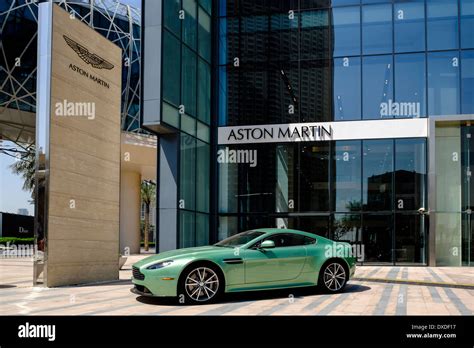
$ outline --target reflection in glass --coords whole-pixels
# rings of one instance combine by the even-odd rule
[[[395,204],[397,210],[411,210],[415,211],[421,208],[426,208],[426,176],[427,172],[426,167],[426,139],[397,139],[395,142],[395,150],[396,154],[395,161]]]
[[[427,24],[428,50],[441,50],[458,48],[458,10],[457,1],[449,0],[427,0]]]
[[[332,117],[332,77],[331,60],[322,59],[321,60],[305,61],[301,61],[300,80],[300,122],[317,122],[330,121]]]
[[[392,4],[378,4],[376,5],[368,5],[362,7],[362,34],[363,54],[373,54],[392,53]]]
[[[385,56],[372,56],[363,58],[363,118],[367,119],[390,118],[394,117],[389,106],[389,101],[393,99],[393,72],[392,55],[387,55]]]
[[[297,229],[318,235],[329,239],[329,223],[330,219],[329,215],[319,215],[321,216],[305,217],[297,217],[297,225],[298,223]]]
[[[424,216],[417,214],[396,214],[395,223],[396,228],[395,235],[395,262],[399,263],[407,263],[426,264],[426,251],[425,246],[428,242],[425,240],[424,225]]]
[[[424,0],[413,0],[409,2],[394,3],[394,18],[395,52],[408,52],[425,51],[425,11]]]
[[[364,214],[362,228],[364,251],[365,251],[364,262],[388,263],[392,263],[392,233],[393,219],[392,215],[384,215]]]
[[[182,20],[178,17],[182,23],[182,30],[183,34],[182,38],[185,43],[190,47],[195,50],[197,41],[197,5],[196,0],[182,0],[182,9],[184,12],[184,17]]]
[[[301,157],[299,171],[299,192],[300,198],[298,207],[299,211],[329,211],[329,142],[318,142],[316,143],[306,143],[301,145]]]
[[[275,205],[275,210],[277,213],[284,212],[288,212],[294,209],[294,191],[294,177],[293,173],[295,164],[294,157],[293,145],[278,145],[276,151],[276,172]]]
[[[194,212],[184,211],[180,211],[179,214],[180,219],[179,228],[180,228],[179,235],[179,248],[185,248],[195,246],[195,226],[196,228],[195,214]]]
[[[457,50],[450,52],[437,52],[428,54],[428,115],[452,115],[459,114],[459,101],[460,97],[459,88],[459,58]]]
[[[202,246],[209,245],[209,215],[205,214],[196,213],[196,241],[195,246]]]
[[[368,140],[363,142],[363,209],[366,211],[375,211],[392,210],[393,155],[393,140]]]
[[[301,20],[300,37],[300,59],[316,59],[326,57],[328,55],[331,43],[330,38],[329,17],[328,10],[320,10],[318,11],[303,11],[300,15]]]
[[[462,93],[461,98],[461,114],[474,114],[474,50],[470,50],[468,51],[462,51],[461,54],[461,89]]]
[[[210,176],[210,146],[207,144],[199,140],[196,140],[196,189],[196,210],[202,212],[209,213],[209,208]]]
[[[334,104],[333,108],[334,112],[334,120],[354,120],[361,119],[361,66],[359,57],[351,57],[349,58],[344,58],[334,59],[334,91],[332,96]]]
[[[396,103],[392,104],[392,113],[394,117],[399,118],[409,117],[408,118],[426,117],[426,89],[425,85],[426,77],[425,53],[420,54],[411,54],[395,55],[395,91],[394,100]]]
[[[361,214],[334,214],[333,218],[333,222],[332,233],[331,239],[338,241],[351,243],[352,244],[357,243],[357,244],[362,242],[362,237]]]
[[[180,43],[174,36],[165,30],[163,33],[163,85],[163,99],[177,106],[180,104]]]
[[[362,192],[361,183],[361,141],[337,141],[335,146],[333,162],[334,160],[334,179],[333,192],[335,211],[342,212],[346,212],[361,211],[361,196]]]
[[[181,21],[179,17],[179,12],[181,9],[180,0],[168,0],[163,2],[163,8],[164,16],[163,14],[164,23],[165,27],[176,34],[179,38],[181,35]]]
[[[209,15],[199,7],[198,14],[199,12],[198,18],[199,22],[198,39],[198,52],[200,56],[204,58],[207,62],[211,62],[211,19]]]
[[[356,7],[348,7],[334,8],[332,11],[333,17],[334,55],[335,57],[344,56],[360,55],[361,48],[360,47],[360,9],[357,5]]]
[[[461,8],[461,23],[460,27],[461,31],[461,48],[474,48],[474,37],[473,33],[474,23],[474,0],[460,0]]]
[[[196,149],[195,138],[192,137],[184,133],[181,133],[180,168],[180,195],[181,207],[182,209],[193,210],[195,209],[195,195],[196,189],[195,185],[196,177]]]
[[[182,74],[181,78],[182,98],[181,103],[185,108],[185,112],[190,115],[195,116],[196,114],[196,104],[197,100],[196,85],[195,81],[197,76],[197,57],[195,53],[183,45],[182,48]]]

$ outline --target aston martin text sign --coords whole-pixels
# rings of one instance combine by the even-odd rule
[[[395,138],[418,137],[427,137],[428,129],[428,124],[426,119],[389,119],[383,120],[331,122],[317,123],[302,123],[267,125],[220,127],[218,131],[218,143],[222,145],[233,144],[258,143],[268,143],[314,141],[345,140],[362,139]]]

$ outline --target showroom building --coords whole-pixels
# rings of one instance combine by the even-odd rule
[[[143,65],[142,126],[159,134],[158,176],[161,189],[158,205],[158,218],[160,249],[203,245],[245,230],[261,227],[295,228],[364,246],[363,262],[369,264],[468,266],[474,263],[472,203],[474,198],[471,176],[473,162],[474,76],[474,0],[366,0],[250,1],[172,0],[174,1],[143,1]]]

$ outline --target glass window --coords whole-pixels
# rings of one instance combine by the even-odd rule
[[[273,235],[267,238],[265,238],[265,240],[269,240],[274,242],[275,243],[275,247],[286,247],[299,246],[303,245],[312,244],[308,237],[302,236],[303,235],[291,234],[276,234],[278,235]],[[256,246],[258,246],[262,243],[258,242]]]
[[[299,122],[299,66],[298,62],[283,62],[279,63],[271,64],[271,69],[268,75],[269,80],[268,85],[268,110],[267,123],[286,123]]]
[[[196,0],[182,0],[182,2],[184,13],[184,19],[182,20],[183,30],[183,35],[182,40],[193,49],[196,49],[197,31],[197,7]]]
[[[453,49],[458,47],[458,10],[457,1],[449,0],[427,0],[427,10],[428,50],[436,50]]]
[[[196,241],[195,246],[204,246],[209,245],[209,237],[210,233],[209,226],[209,215],[205,214],[196,213]]]
[[[225,239],[237,233],[238,231],[238,218],[236,217],[224,216],[219,216],[219,220],[218,233],[217,240],[220,241]]]
[[[366,211],[375,211],[392,210],[392,193],[393,171],[393,140],[367,140],[363,142],[363,209]]]
[[[195,210],[196,176],[196,145],[195,138],[184,133],[181,133],[180,165],[180,198],[179,205],[181,209],[191,210]]]
[[[407,117],[411,118],[426,117],[426,74],[425,53],[420,54],[409,54],[395,55],[395,88],[394,99],[395,103],[393,103],[388,107],[388,111],[396,118],[402,118]]]
[[[300,122],[320,122],[332,120],[332,106],[333,102],[332,89],[332,62],[326,59],[322,60],[302,61],[301,64],[299,87],[300,91]]]
[[[164,24],[166,28],[173,32],[179,37],[181,36],[181,21],[179,17],[179,12],[181,8],[180,0],[169,0],[163,2],[164,20]]]
[[[332,6],[340,6],[351,5],[360,4],[360,0],[332,0],[331,3]]]
[[[334,90],[333,97],[334,107],[333,105],[334,115],[334,120],[354,120],[361,119],[361,65],[359,57],[351,57],[349,58],[340,58],[334,60],[334,82],[333,86]]]
[[[295,165],[295,146],[292,144],[277,145],[276,150],[276,162],[275,167],[276,177],[275,200],[275,211],[279,213],[292,211],[294,209],[295,189],[295,178],[293,173]]]
[[[164,42],[163,47],[163,84],[162,82],[163,90],[163,99],[177,106],[180,104],[180,42],[171,34],[168,31],[164,30],[163,37]]]
[[[409,210],[416,211],[420,208],[426,208],[426,176],[427,172],[426,167],[426,139],[395,139],[395,208],[401,211],[405,211]]]
[[[325,57],[328,55],[330,48],[330,40],[329,19],[328,10],[320,10],[318,11],[307,11],[301,12],[300,45],[300,49],[301,59],[315,59]]]
[[[332,12],[333,16],[334,53],[334,57],[343,56],[360,55],[360,7],[348,7],[334,8]]]
[[[425,247],[428,241],[425,239],[423,216],[412,214],[414,215],[404,214],[395,214],[395,247],[394,254],[395,260],[398,264],[403,263],[414,264],[412,263],[422,264],[426,263],[425,257],[426,253]]]
[[[192,116],[196,116],[196,105],[197,97],[196,92],[197,66],[197,58],[196,54],[189,49],[183,45],[182,48],[182,74],[181,78],[182,98],[181,103],[184,107],[185,112]]]
[[[211,95],[211,70],[209,65],[203,60],[199,58],[198,67],[198,81],[197,79],[198,87],[198,118],[207,124],[210,124]]]
[[[197,164],[196,173],[196,210],[203,212],[209,212],[210,182],[210,146],[202,141],[197,140],[196,153],[196,166]]]
[[[386,56],[379,56],[363,57],[363,119],[393,118],[388,109],[389,101],[393,99],[393,73],[392,58],[391,54]]]
[[[353,244],[362,242],[362,233],[361,218],[361,214],[334,214],[333,218],[332,235],[331,239],[338,241],[345,242]]]
[[[299,211],[329,211],[329,142],[317,142],[315,143],[307,143],[301,144],[300,151],[299,180],[299,193],[300,197],[299,204]]]
[[[461,64],[462,69],[461,73],[462,93],[462,107],[461,112],[464,114],[474,114],[474,50],[468,51],[462,51],[461,56],[462,57]]]
[[[325,214],[325,215],[316,216],[310,217],[297,217],[297,225],[296,229],[307,232],[312,233],[322,237],[329,238],[329,228],[330,216]]]
[[[365,251],[364,262],[392,263],[392,228],[394,222],[392,214],[388,215],[382,215],[364,214],[362,228],[364,251]]]
[[[333,192],[334,202],[334,210],[340,212],[346,212],[361,211],[361,198],[362,193],[361,182],[361,141],[338,141],[335,143],[333,176],[334,178]]]
[[[198,33],[199,37],[199,53],[206,61],[211,62],[211,20],[210,16],[205,13],[200,7],[199,9],[199,29]]]
[[[392,53],[392,4],[378,4],[376,5],[362,6],[362,32],[363,54],[371,54]]]
[[[299,50],[299,13],[294,13],[294,17],[290,19],[288,13],[279,13],[277,14],[272,14],[270,22],[271,28],[269,35],[269,59],[281,61],[286,60],[298,60]]]
[[[474,0],[461,0],[461,48],[474,48],[474,37],[473,33],[474,29]]]
[[[394,3],[394,18],[395,52],[404,52],[425,51],[425,11],[424,0],[411,0],[410,2]]]
[[[212,0],[199,0],[199,4],[210,14],[212,14]]]
[[[195,212],[181,211],[179,213],[180,221],[179,248],[186,248],[195,246],[195,229],[196,225],[195,220]]]
[[[460,97],[459,88],[459,61],[458,52],[439,52],[428,54],[428,115],[452,115],[459,114],[459,101]]]

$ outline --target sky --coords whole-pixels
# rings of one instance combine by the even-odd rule
[[[20,176],[14,175],[10,167],[15,161],[15,159],[0,152],[0,212],[17,213],[17,210],[21,208],[26,208],[31,216],[34,214],[34,206],[29,203],[31,196],[30,192],[24,191],[22,190],[23,180]]]
[[[126,4],[131,5],[137,8],[141,8],[141,0],[119,0],[119,2]]]

